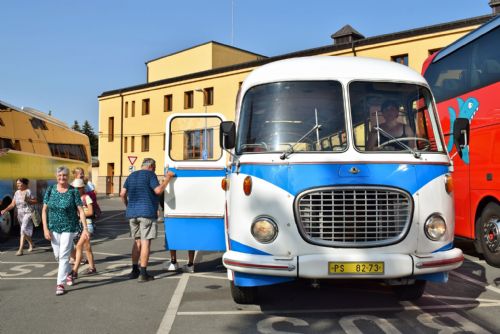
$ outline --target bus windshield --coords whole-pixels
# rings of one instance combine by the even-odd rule
[[[336,81],[291,81],[265,84],[251,88],[244,97],[241,110],[236,150],[237,154],[265,152],[283,152],[289,150],[296,152],[308,152],[325,151],[336,152],[345,150],[347,146],[345,124],[345,118],[341,84]]]
[[[432,152],[444,152],[444,148],[432,102],[432,96],[427,88],[414,84],[387,82],[376,82],[356,81],[349,84],[349,92],[351,108],[355,148],[362,152],[380,152],[389,151],[414,153],[419,151]]]

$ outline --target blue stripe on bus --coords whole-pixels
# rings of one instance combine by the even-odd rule
[[[273,165],[246,164],[241,166],[240,172],[246,174],[260,178],[288,192],[294,196],[307,189],[317,187],[337,185],[379,185],[396,187],[405,190],[413,195],[417,191],[432,180],[444,174],[448,173],[448,166],[443,165],[407,164],[307,164]],[[352,174],[348,171],[354,167],[359,171],[358,174]]]
[[[453,243],[450,243],[432,252],[433,253],[434,253],[450,250],[454,248]]]
[[[262,255],[271,255],[271,254],[264,252],[252,247],[245,245],[234,240],[230,239],[230,249],[237,252],[249,254]]]
[[[164,221],[165,229],[165,248],[168,250],[190,250],[213,251],[226,251],[224,228],[224,218],[171,218],[167,217]]]
[[[182,169],[170,168],[171,169],[168,169],[174,173],[176,177],[223,177],[227,174],[225,169],[206,170],[188,169]]]
[[[295,277],[291,277],[271,276],[251,274],[238,272],[234,272],[234,283],[236,286],[247,287],[262,286],[276,284],[293,281],[295,280]]]

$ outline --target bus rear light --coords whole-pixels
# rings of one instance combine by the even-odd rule
[[[454,189],[453,180],[452,176],[450,174],[446,174],[445,177],[445,188],[448,194],[452,193]]]
[[[251,194],[252,188],[252,180],[251,176],[246,176],[243,182],[243,188],[245,195],[249,196]]]

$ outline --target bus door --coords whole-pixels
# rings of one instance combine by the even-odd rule
[[[171,116],[167,119],[166,130],[165,157],[165,167],[175,173],[175,177],[171,180],[165,191],[164,204],[164,221],[166,244],[166,249],[185,250],[224,251],[226,247],[224,224],[225,200],[225,193],[221,186],[222,179],[226,176],[226,154],[219,146],[219,125],[223,120],[223,116],[219,114],[180,114]]]

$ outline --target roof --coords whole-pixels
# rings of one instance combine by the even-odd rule
[[[371,37],[353,41],[353,43],[336,45],[331,45],[289,53],[268,58],[214,69],[151,82],[103,92],[99,98],[132,91],[154,87],[186,80],[238,70],[260,66],[275,61],[289,58],[310,56],[328,53],[349,48],[362,46],[402,39],[425,34],[437,33],[438,32],[481,24],[494,17],[493,14],[476,17],[414,29]]]
[[[348,24],[347,24],[335,33],[331,35],[331,38],[335,38],[342,37],[346,36],[353,35],[363,38],[366,36],[364,36],[353,28]]]
[[[267,58],[267,56],[262,55],[242,49],[238,48],[218,42],[214,41],[207,41],[209,42],[202,43],[176,52],[158,57],[145,62],[146,65],[151,62],[167,57],[187,51],[201,46],[206,45],[211,43],[230,48],[239,51],[249,54],[255,55],[259,57]]]
[[[286,81],[327,80],[336,80],[347,83],[353,79],[407,82],[426,84],[425,79],[417,72],[407,66],[390,61],[372,58],[360,57],[342,57],[320,56],[314,56],[310,57],[305,57],[288,59],[275,62],[262,66],[254,70],[246,79],[242,87],[242,91],[252,86],[271,82]]]

